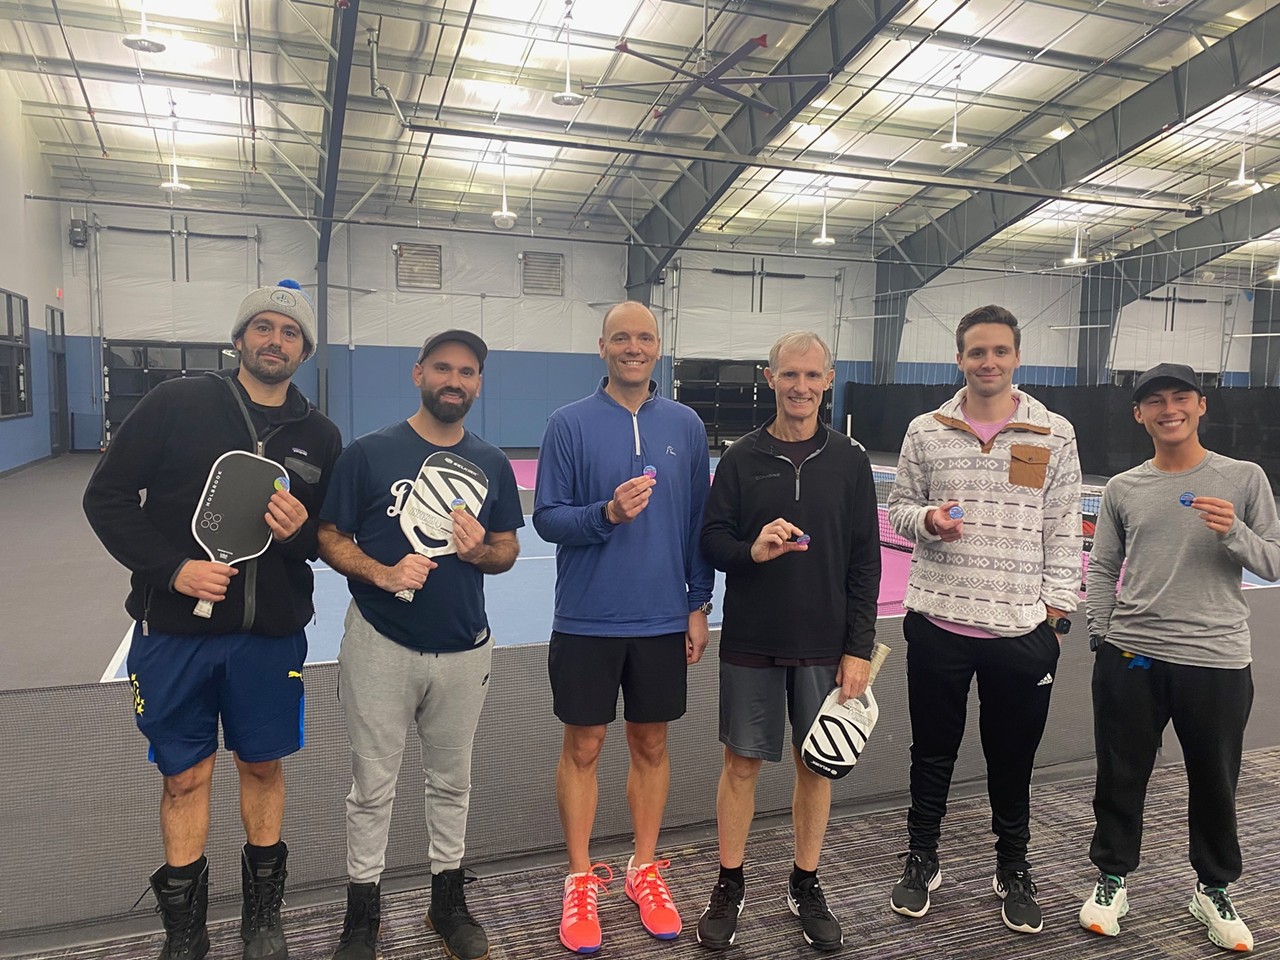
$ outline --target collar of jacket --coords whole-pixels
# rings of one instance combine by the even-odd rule
[[[1013,428],[1048,436],[1052,431],[1047,407],[1023,390],[1015,389],[1012,394],[1020,399],[1015,419],[1010,420],[1005,429]],[[963,415],[962,406],[968,387],[961,387],[954,396],[943,404],[933,415],[936,420],[946,426],[973,433]]]
[[[776,421],[777,417],[776,412],[758,429],[756,438],[753,444],[753,450],[771,456],[785,456],[777,447],[779,440],[768,431],[768,427]],[[825,447],[832,432],[819,420],[818,425],[818,434],[821,439],[816,452],[821,452]]]
[[[294,422],[307,418],[313,406],[291,380],[287,389],[285,404],[289,409],[290,418],[289,422]],[[239,368],[232,368],[216,371],[206,371],[204,375],[223,380],[234,397],[237,390],[241,392],[241,399],[251,402],[243,388],[236,380]]]

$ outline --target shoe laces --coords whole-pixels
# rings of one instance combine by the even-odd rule
[[[1006,891],[1006,899],[1013,899],[1017,901],[1034,901],[1038,890],[1029,870],[1015,870],[999,871],[999,881]]]
[[[826,917],[830,915],[830,911],[825,901],[825,896],[822,890],[820,881],[816,878],[812,878],[803,881],[793,889],[800,918]]]
[[[1094,901],[1101,906],[1111,907],[1118,892],[1124,885],[1120,878],[1106,873],[1100,873],[1094,892]]]
[[[597,863],[592,865],[586,873],[569,877],[564,897],[564,912],[571,923],[580,920],[592,922],[597,921],[597,899],[599,891],[607,892],[608,884],[614,877],[611,869],[606,863]],[[602,869],[607,873],[602,877],[596,871]]]
[[[439,875],[443,879],[440,885],[438,915],[442,917],[451,917],[473,923],[465,898],[465,886],[478,880],[476,876],[460,868],[445,872]]]
[[[172,948],[170,952],[175,955],[181,955],[189,950],[197,925],[196,911],[192,909],[184,910],[167,910],[164,904],[160,903],[153,910],[163,918],[167,939]]]
[[[917,852],[910,852],[900,856],[906,856],[906,861],[903,878],[901,882],[906,888],[916,890],[926,890],[928,886],[928,880],[933,870],[930,869],[931,863],[925,855]]]
[[[669,890],[659,871],[671,865],[669,860],[659,860],[633,869],[630,879],[632,888],[637,898],[644,902],[644,906],[674,906]]]
[[[717,881],[710,896],[706,910],[706,915],[713,919],[722,919],[738,915],[738,906],[741,901],[742,889],[737,884],[722,879]]]
[[[254,876],[252,880],[252,893],[248,902],[249,920],[248,927],[255,931],[265,926],[269,929],[278,926],[280,909],[283,902],[283,893],[287,871],[281,869],[280,872],[262,876]]]
[[[1202,885],[1200,889],[1203,895],[1211,901],[1220,918],[1224,920],[1234,920],[1238,919],[1233,903],[1225,887],[1211,887]]]

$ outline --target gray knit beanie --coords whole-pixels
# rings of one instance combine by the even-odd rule
[[[251,292],[241,303],[231,333],[231,339],[233,343],[242,336],[250,320],[259,314],[270,311],[278,313],[293,319],[301,329],[304,341],[304,361],[314,353],[316,341],[314,312],[309,301],[301,289],[301,285],[295,280],[286,279],[273,286],[265,286]]]

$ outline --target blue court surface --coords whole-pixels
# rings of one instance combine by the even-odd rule
[[[547,642],[550,638],[554,600],[555,568],[555,546],[540,538],[526,516],[525,526],[518,531],[521,553],[513,569],[503,574],[487,577],[485,582],[486,606],[492,632],[497,646]],[[315,619],[307,628],[309,647],[307,662],[323,662],[336,660],[343,631],[343,624],[350,597],[345,578],[322,563],[315,563]],[[125,678],[124,661],[133,624],[121,622],[123,640],[103,675],[103,680]],[[720,625],[725,575],[717,573],[710,624]],[[637,597],[637,603],[643,603],[643,597]]]

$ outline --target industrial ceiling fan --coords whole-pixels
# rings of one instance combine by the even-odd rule
[[[750,38],[717,62],[712,63],[708,43],[708,0],[703,0],[703,30],[694,71],[688,70],[677,62],[649,55],[630,48],[625,39],[615,46],[617,51],[671,71],[685,80],[664,80],[608,83],[584,85],[582,89],[594,92],[613,89],[660,87],[681,84],[673,99],[663,107],[654,108],[653,117],[658,120],[683,105],[701,89],[711,90],[739,103],[768,114],[776,112],[772,105],[748,92],[733,89],[733,85],[752,87],[773,83],[785,83],[830,81],[833,74],[737,75],[728,73],[752,53],[767,46],[767,35]]]

